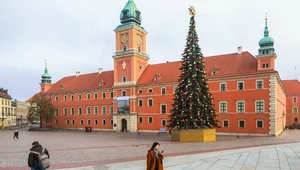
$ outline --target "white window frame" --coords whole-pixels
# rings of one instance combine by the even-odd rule
[[[138,107],[143,107],[143,99],[138,99]],[[141,105],[140,103],[141,100]]]
[[[87,119],[87,125],[90,125],[91,123],[91,119]]]
[[[57,118],[55,121],[56,126],[57,125],[59,124],[59,120]]]
[[[225,128],[229,128],[230,126],[230,124],[229,119],[222,119],[222,127]],[[224,126],[224,122],[227,121],[228,121],[228,126],[226,127]]]
[[[83,125],[84,123],[84,119],[80,119],[80,124]]]
[[[165,103],[161,103],[160,106],[160,114],[167,114],[167,104]],[[166,113],[162,113],[162,106],[165,105],[165,109]]]
[[[95,115],[99,114],[99,107],[98,106],[94,106],[94,113]],[[97,113],[96,113],[96,110],[97,110]],[[97,109],[96,109],[97,108]]]
[[[55,97],[55,101],[58,102],[59,98],[57,94]]]
[[[102,119],[102,125],[106,125],[107,124],[106,119]]]
[[[264,113],[265,111],[265,101],[263,100],[255,100],[255,113]],[[259,102],[263,102],[263,111],[262,112],[258,112],[257,109],[257,103]]]
[[[149,98],[148,97],[147,102],[148,107],[153,107],[154,103],[153,105],[153,98]],[[152,101],[152,105],[151,106],[149,105],[150,101],[149,103],[150,99]]]
[[[297,106],[293,106],[292,109],[292,113],[294,114],[298,114],[299,110],[298,112],[298,107]],[[294,109],[296,109],[296,112],[294,112]]]
[[[241,128],[246,128],[246,120],[244,119],[238,119],[238,127]],[[244,121],[244,127],[240,127],[240,121]]]
[[[58,115],[59,113],[59,108],[57,106],[55,110],[55,115]]]
[[[101,109],[102,113],[103,114],[107,114],[107,106],[106,105],[102,105]],[[105,108],[106,109],[104,109],[104,108]],[[105,113],[104,111],[105,110]]]
[[[78,94],[78,100],[82,100],[82,94]]]
[[[148,93],[149,93],[153,93],[153,88],[148,88]],[[152,92],[150,92],[150,91],[151,91]]]
[[[164,95],[166,95],[167,94],[167,90],[166,87],[161,87],[161,94]],[[164,94],[163,93],[163,88],[165,92]]]
[[[167,120],[165,119],[161,119],[161,125],[162,127],[166,127],[167,125]],[[163,121],[165,121],[165,125],[163,125]]]
[[[75,107],[70,107],[70,113],[71,113],[71,115],[75,115]],[[74,110],[73,114],[72,112]],[[73,109],[73,110],[72,109]]]
[[[113,119],[110,119],[110,125],[113,125],[114,124]]]
[[[113,114],[113,105],[111,105],[109,106],[110,112],[108,113]]]
[[[256,119],[256,128],[260,129],[264,128],[264,119]],[[258,127],[258,121],[262,121],[262,127]]]
[[[75,125],[73,124],[75,124],[75,119],[72,119],[71,124]]]
[[[227,91],[227,83],[225,82],[220,82],[220,91],[224,92],[225,91]],[[225,87],[225,90],[224,91],[222,90],[222,86],[224,83]]]
[[[94,92],[94,99],[98,99],[98,92]]]
[[[67,101],[67,95],[64,95],[64,101]]]
[[[122,82],[124,82],[122,83],[127,82],[127,76],[125,75],[122,76]],[[125,77],[125,81],[124,80]]]
[[[297,97],[293,97],[292,101],[293,99],[293,103],[297,103]]]
[[[66,124],[69,125],[70,124],[70,120],[68,119],[66,119]]]
[[[73,102],[75,98],[74,95],[75,94],[71,94],[71,99]]]
[[[239,100],[237,101],[236,102],[236,113],[245,113],[246,111],[246,104],[245,100]],[[238,103],[244,103],[243,107],[244,105],[244,111],[243,112],[239,112]]]
[[[86,114],[89,115],[91,114],[91,106],[86,106]],[[90,108],[88,109],[88,108]],[[89,111],[88,110],[89,110]]]
[[[112,91],[110,91],[110,98],[113,98],[114,96],[114,92]]]
[[[228,102],[226,101],[220,101],[219,104],[219,113],[228,113]],[[225,112],[220,111],[223,110],[221,108],[221,104],[222,104],[225,103],[226,104],[226,108]]]
[[[148,123],[153,123],[153,116],[148,116]],[[150,122],[150,117],[152,120],[152,122]]]
[[[245,90],[245,85],[244,81],[237,81],[237,90],[240,91]],[[239,89],[239,83],[243,83],[243,89]]]
[[[79,106],[78,109],[78,115],[82,115],[82,106]],[[79,109],[80,110],[81,107],[81,113],[80,113]]]
[[[63,109],[63,114],[66,115],[67,115],[67,111],[68,109],[69,108],[65,107]]]
[[[138,89],[138,94],[142,94],[143,92],[143,90],[142,89]]]
[[[256,89],[263,89],[264,87],[264,83],[263,79],[259,79],[257,80],[256,81]],[[262,83],[262,87],[260,88],[258,88],[258,84],[257,84],[260,80]]]
[[[175,94],[178,87],[179,86],[173,86],[173,94]]]
[[[126,90],[122,90],[122,96],[124,96],[128,95],[126,93]],[[124,94],[125,91],[125,95]]]
[[[143,116],[139,116],[138,119],[138,123],[143,123]],[[142,121],[140,121],[141,118]]]
[[[91,97],[90,93],[87,93],[86,99],[89,100],[91,99]]]
[[[94,119],[94,124],[97,125],[99,124],[99,120],[98,119]]]
[[[106,97],[106,92],[102,92],[102,99],[105,99]]]

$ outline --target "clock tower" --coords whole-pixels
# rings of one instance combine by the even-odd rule
[[[128,131],[133,132],[137,131],[137,92],[136,85],[138,80],[148,64],[149,59],[146,53],[146,38],[147,32],[141,25],[142,18],[141,13],[137,7],[133,0],[128,0],[120,15],[121,24],[114,30],[116,35],[116,51],[113,56],[114,62],[114,87],[113,85],[114,93],[114,114],[113,118],[114,122],[114,131]],[[128,100],[129,112],[123,113],[119,113],[117,106],[120,99],[124,100]]]
[[[116,37],[116,51],[114,57],[113,55],[114,61],[114,86],[134,86],[142,73],[148,64],[149,59],[146,53],[146,37],[147,33],[145,29],[141,25],[141,19],[142,21],[141,13],[136,6],[133,0],[128,0],[120,15],[121,24],[115,29]]]

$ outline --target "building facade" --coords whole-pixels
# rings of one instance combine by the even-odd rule
[[[27,102],[23,102],[15,100],[14,102],[13,100],[13,105],[15,109],[16,121],[17,126],[23,126],[21,125],[26,124],[28,123],[27,119],[28,113],[28,107],[29,107]]]
[[[286,102],[287,110],[286,115],[287,113],[287,119],[286,124],[289,126],[294,126],[299,124],[300,120],[299,110],[300,106],[300,101],[297,100],[300,100],[300,82],[297,80],[283,80],[283,83],[285,88],[287,92]]]
[[[48,73],[47,65],[42,76],[40,93],[50,98],[56,107],[55,120],[47,124],[57,128],[83,129],[87,127],[93,127],[94,129],[135,132],[140,131],[158,131],[161,127],[166,127],[179,77],[181,62],[179,61],[148,65],[149,58],[146,49],[147,32],[141,25],[141,14],[133,0],[129,0],[120,14],[121,24],[114,30],[116,35],[116,51],[113,57],[115,69],[107,71],[100,69],[94,73],[81,75],[79,71],[73,76],[65,77],[52,85],[51,77]],[[258,51],[258,55],[254,56],[248,52],[243,52],[240,46],[236,53],[205,57],[204,59],[208,81],[214,100],[215,107],[220,121],[220,127],[216,132],[225,134],[268,135],[276,136],[282,132],[286,122],[286,92],[278,73],[275,69],[275,63],[277,56],[274,49],[274,40],[270,37],[266,18],[265,23],[264,37],[259,42],[260,47]]]
[[[16,126],[16,116],[14,110],[16,108],[14,108],[12,103],[11,100],[12,99],[10,95],[8,94],[8,90],[6,90],[2,88],[0,88],[0,111],[1,117],[0,126],[5,128],[6,127],[12,126]]]

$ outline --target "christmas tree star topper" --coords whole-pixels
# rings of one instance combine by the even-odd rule
[[[196,11],[194,7],[192,6],[190,6],[189,11],[190,15],[194,17],[196,15]]]

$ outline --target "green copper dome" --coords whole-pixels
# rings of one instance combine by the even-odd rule
[[[120,19],[122,24],[133,22],[138,24],[140,25],[142,20],[141,13],[136,6],[136,5],[133,0],[128,0],[128,1],[122,11],[121,10]]]
[[[274,42],[273,38],[269,37],[269,32],[267,24],[267,17],[265,20],[265,25],[264,36],[259,42],[259,47],[260,45],[259,51],[259,55],[272,54],[274,54]]]
[[[48,72],[47,66],[47,62],[45,62],[45,66],[44,75],[43,73],[41,77],[42,77],[41,83],[51,83],[51,79],[52,77]]]

